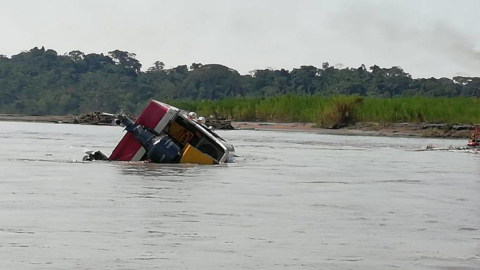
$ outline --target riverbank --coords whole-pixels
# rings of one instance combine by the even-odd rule
[[[391,123],[387,124],[371,123],[357,123],[356,125],[338,129],[331,129],[321,128],[313,123],[282,123],[260,122],[232,122],[232,126],[241,130],[258,130],[285,131],[308,132],[323,134],[361,136],[378,136],[401,137],[425,137],[448,138],[469,138],[470,134],[470,126],[466,125],[426,124],[416,123]]]
[[[295,132],[309,132],[323,134],[361,136],[379,136],[402,137],[426,137],[449,138],[468,138],[471,131],[469,125],[457,125],[414,123],[391,123],[387,124],[371,123],[357,123],[356,125],[338,129],[331,129],[321,128],[313,123],[285,123],[263,122],[237,122],[233,121],[232,125],[235,129],[244,130],[288,131]],[[75,124],[75,117],[71,115],[58,116],[48,115],[30,115],[8,114],[0,114],[0,121],[31,122],[48,123],[71,124]]]
[[[50,123],[71,124],[78,124],[101,125],[110,125],[115,119],[115,115],[106,113],[98,112],[93,112],[76,116],[72,115],[33,115],[11,114],[0,114],[0,121],[30,122]]]
[[[71,115],[56,116],[52,115],[32,115],[10,114],[0,114],[0,121],[26,122],[30,122],[51,123],[74,123],[75,117]]]

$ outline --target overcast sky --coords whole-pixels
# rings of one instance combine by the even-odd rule
[[[400,66],[414,77],[452,77],[457,75],[480,76],[480,0],[361,0],[159,0],[0,0],[0,24],[2,28],[0,46],[0,53],[10,56],[37,46],[54,49],[60,54],[79,49],[86,53],[105,53],[117,49],[136,53],[145,70],[158,60],[162,61],[169,67],[196,62],[223,64],[245,74],[254,69],[279,68],[291,69],[303,65],[312,65],[320,67],[323,62],[351,67],[378,65],[382,67]]]

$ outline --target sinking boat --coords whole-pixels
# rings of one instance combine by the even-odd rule
[[[116,120],[117,124],[124,126],[127,132],[115,148],[109,158],[99,151],[93,152],[88,152],[83,160],[139,161],[151,162],[158,163],[185,163],[208,164],[222,164],[230,161],[235,152],[233,145],[222,138],[212,130],[205,125],[189,118],[182,110],[167,104],[154,100],[152,100],[139,117],[134,121],[122,114],[118,115]]]

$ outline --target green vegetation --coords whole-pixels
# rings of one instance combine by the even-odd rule
[[[54,50],[37,47],[10,57],[0,55],[0,113],[45,114],[64,115],[95,111],[139,113],[151,98],[172,103],[185,110],[195,110],[204,115],[216,114],[240,120],[286,121],[316,122],[326,126],[339,126],[357,121],[395,122],[408,121],[478,123],[479,117],[477,102],[473,97],[477,97],[480,89],[480,77],[469,77],[414,79],[399,67],[383,68],[375,66],[367,68],[363,65],[357,68],[337,68],[323,62],[322,67],[304,66],[290,70],[256,70],[245,76],[225,66],[214,64],[204,65],[197,63],[167,69],[162,61],[157,61],[144,72],[134,53],[117,50],[104,54],[86,54],[80,51],[72,51],[64,55],[59,55]]]
[[[396,98],[379,98],[352,96],[339,96],[325,97],[318,95],[309,96],[305,95],[283,95],[267,98],[230,98],[213,101],[209,100],[203,101],[170,101],[172,105],[194,111],[201,115],[215,115],[241,121],[267,121],[290,122],[311,122],[328,127],[339,127],[357,122],[355,121],[384,123],[407,122],[450,123],[464,123],[469,124],[480,123],[480,106],[477,98],[440,98],[418,97]]]
[[[468,124],[480,123],[480,107],[478,98],[446,98],[442,97],[436,98],[416,97],[410,98],[398,98],[392,99],[366,98],[363,103],[358,112],[359,121],[394,122],[417,122],[440,123],[470,123]]]

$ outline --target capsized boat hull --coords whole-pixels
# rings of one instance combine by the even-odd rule
[[[189,119],[179,109],[164,103],[154,100],[152,100],[135,122],[135,125],[143,127],[152,134],[166,136],[171,139],[173,143],[181,149],[181,163],[220,164],[227,162],[233,156],[235,151],[233,146],[215,133],[203,125]],[[144,161],[149,160],[149,156],[145,147],[132,132],[127,132],[115,148],[109,158],[110,160],[123,161]]]

